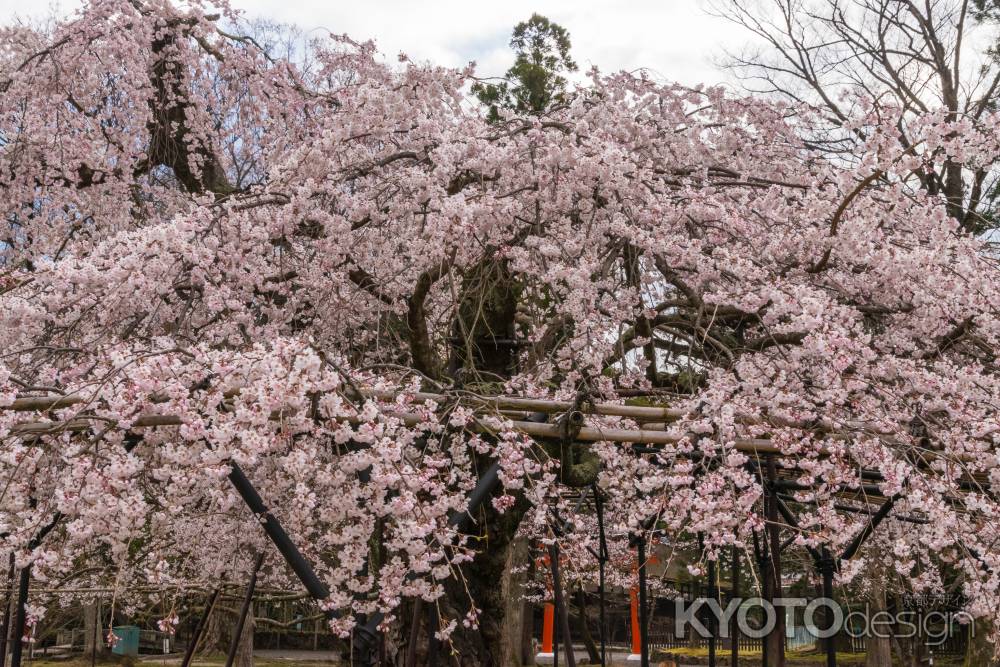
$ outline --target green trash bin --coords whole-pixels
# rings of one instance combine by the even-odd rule
[[[117,639],[112,649],[112,654],[127,656],[137,656],[139,651],[140,628],[136,626],[120,626],[112,628],[112,630]]]

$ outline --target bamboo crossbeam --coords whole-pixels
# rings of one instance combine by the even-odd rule
[[[619,442],[623,443],[673,445],[681,441],[681,437],[661,431],[634,429],[609,428],[597,426],[582,426],[575,435],[574,440],[582,442]],[[516,431],[533,437],[551,438],[556,439],[562,437],[563,431],[559,424],[519,421],[514,421],[510,423]],[[762,454],[781,454],[781,450],[766,439],[739,439],[732,442],[733,447],[742,452]],[[412,413],[397,412],[389,414],[400,419],[404,423],[410,426],[417,425],[423,421],[423,417]],[[475,430],[488,431],[492,430],[479,423]]]
[[[482,396],[471,394],[457,395],[460,402],[502,410],[513,410],[554,414],[576,409],[574,402],[511,396]],[[684,416],[685,411],[673,408],[649,406],[634,406],[609,403],[585,404],[577,408],[586,414],[627,417],[642,421],[675,421]],[[12,411],[46,411],[68,407],[84,403],[87,399],[77,393],[61,396],[32,396],[17,398],[11,404],[0,409]],[[443,402],[454,400],[454,396],[425,392],[415,392],[407,395],[412,401],[422,403],[430,401]],[[361,390],[364,395],[381,400],[394,400],[400,393],[381,390]],[[166,398],[153,396],[151,403],[165,402]]]
[[[631,418],[642,425],[636,429],[583,426],[576,439],[585,442],[607,441],[640,444],[677,444],[681,438],[664,432],[666,427],[686,414],[685,410],[659,406],[636,406],[586,401],[580,404],[574,402],[512,396],[486,396],[469,393],[444,394],[425,392],[405,393],[410,402],[423,403],[433,401],[440,404],[454,401],[476,408],[488,408],[498,415],[517,416],[517,412],[540,412],[556,414],[578,411],[583,414]],[[91,428],[91,423],[103,419],[97,416],[82,414],[65,421],[42,421],[17,424],[10,430],[14,436],[42,435],[66,431],[83,431]],[[21,411],[45,411],[81,404],[91,400],[79,394],[20,397],[0,410]],[[562,437],[559,427],[552,424],[542,424],[515,419],[513,423],[515,430],[536,437]],[[131,428],[182,425],[181,417],[169,414],[149,414],[140,416],[131,423]],[[737,450],[762,454],[782,454],[769,439],[738,439],[732,444]],[[845,427],[878,436],[891,443],[895,440],[893,436],[863,423],[849,423]],[[384,401],[394,401],[401,393],[385,390],[362,389],[362,395]],[[829,433],[829,438],[848,439],[848,433],[834,431],[834,425],[823,420],[809,426]],[[776,426],[807,428],[802,424],[771,418],[765,422]],[[423,420],[420,416],[397,412],[408,415],[404,421],[411,425]],[[746,416],[739,420],[747,424],[766,423],[758,418]],[[152,403],[166,402],[167,398],[155,395],[149,398]],[[225,392],[228,398],[239,394],[239,387]]]
[[[518,410],[556,414],[574,410],[587,414],[633,418],[637,421],[676,421],[685,415],[686,411],[674,408],[651,406],[636,406],[611,403],[587,403],[579,404],[569,401],[508,396],[483,396],[472,394],[460,394],[455,396],[425,392],[415,392],[407,395],[414,402],[434,401],[440,403],[452,401],[457,398],[459,402],[502,410]],[[386,391],[361,391],[365,395],[382,400],[394,400],[399,393]]]
[[[575,440],[583,442],[599,442],[604,441],[640,444],[665,445],[677,444],[682,438],[661,430],[611,428],[596,426],[582,426],[575,435]],[[67,431],[83,431],[89,429],[96,416],[81,415],[69,420],[30,422],[15,425],[11,430],[12,434],[18,437],[51,434]],[[514,430],[533,437],[560,438],[564,432],[559,425],[516,420],[510,422]],[[130,423],[132,429],[162,426],[176,426],[184,423],[180,416],[165,414],[151,414],[138,417]],[[780,450],[767,439],[741,439],[734,441],[733,446],[740,451],[761,454],[781,454]],[[387,416],[396,417],[410,427],[426,421],[422,415],[406,412],[388,412]],[[493,430],[478,422],[472,426],[475,430],[487,432]]]
[[[638,406],[586,401],[581,404],[569,401],[513,396],[488,396],[465,392],[446,394],[426,392],[404,393],[411,403],[424,403],[432,401],[440,404],[456,401],[461,404],[481,408],[487,408],[499,413],[512,411],[541,412],[549,414],[559,414],[574,410],[587,414],[629,418],[641,424],[640,430],[661,430],[688,414],[686,410],[662,406]],[[893,434],[861,422],[851,422],[838,425],[826,420],[818,420],[812,423],[791,421],[773,417],[765,419],[743,414],[738,421],[748,425],[766,425],[823,431],[834,437],[846,437],[841,428],[885,437]],[[78,393],[61,396],[31,396],[18,398],[0,410],[19,411],[45,411],[73,406],[90,400]],[[363,396],[384,401],[394,401],[402,392],[383,390],[361,389]],[[154,404],[169,400],[164,396],[152,395],[149,400]],[[226,398],[238,395],[239,387],[226,392]],[[138,426],[174,425],[154,422]]]

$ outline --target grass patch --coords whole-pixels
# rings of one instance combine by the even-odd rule
[[[786,659],[789,667],[809,667],[826,664],[826,655],[811,648],[786,650]],[[709,649],[705,648],[689,648],[661,649],[657,651],[657,655],[661,657],[667,656],[707,659]],[[837,667],[864,667],[865,661],[865,653],[851,653],[837,652]],[[963,663],[962,658],[944,657],[935,657],[935,667],[960,667]],[[741,659],[741,665],[743,658],[752,661],[761,659],[761,650],[755,650],[741,649],[739,654]],[[717,655],[720,659],[720,664],[728,664],[729,650],[717,650]]]

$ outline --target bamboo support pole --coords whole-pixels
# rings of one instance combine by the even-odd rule
[[[682,437],[662,431],[591,426],[583,426],[576,436],[576,440],[584,442],[598,442],[605,441],[667,445],[677,444]],[[84,431],[90,429],[93,421],[102,421],[95,416],[80,415],[69,420],[57,421],[25,422],[12,427],[11,432],[18,437],[51,434],[69,431]],[[558,438],[562,436],[561,426],[554,424],[548,424],[517,420],[510,422],[515,431],[535,437]],[[129,424],[134,429],[162,426],[178,426],[184,423],[180,416],[167,414],[146,414],[138,417]],[[764,454],[769,453],[780,454],[780,450],[767,439],[740,439],[733,442],[734,448],[743,452]],[[388,412],[385,416],[396,417],[409,427],[424,422],[424,417],[415,413],[403,412]],[[474,430],[490,432],[496,430],[485,426],[480,422],[473,426]]]
[[[511,396],[485,396],[469,393],[442,394],[425,392],[401,393],[382,390],[362,390],[364,396],[390,402],[402,395],[411,403],[444,403],[456,401],[470,407],[490,410],[496,416],[516,417],[520,411],[554,414],[578,411],[583,414],[628,418],[653,428],[624,428],[596,426],[583,426],[575,439],[582,442],[618,442],[651,445],[673,445],[680,441],[682,437],[664,431],[668,423],[684,417],[685,411],[676,408],[649,406],[634,406],[606,403],[583,403]],[[827,420],[808,422],[790,421],[771,417],[766,420],[742,415],[740,422],[748,425],[761,424],[820,432],[839,440],[847,440],[851,434],[838,429],[849,429],[853,432],[880,437],[886,444],[906,446],[885,429],[860,422],[853,422],[837,425]],[[12,426],[10,433],[17,437],[89,430],[94,422],[115,423],[95,415],[79,414],[66,420],[24,422]],[[78,405],[91,401],[78,393],[62,396],[31,396],[18,398],[0,410],[19,411],[44,411]],[[131,429],[183,425],[183,419],[179,415],[150,413],[138,416],[128,424]],[[782,451],[767,438],[736,439],[730,446],[745,453],[782,455]],[[515,418],[511,423],[516,431],[535,437],[562,437],[559,425],[536,423]],[[960,462],[972,461],[975,457],[958,454],[948,455],[930,450],[921,453],[927,459],[944,459]],[[384,414],[397,417],[407,425],[416,425],[425,419],[413,412],[398,411]],[[482,422],[490,414],[479,414],[479,420],[470,428],[485,432],[496,431]],[[152,403],[165,402],[165,397],[155,395],[149,398]],[[238,388],[227,391],[225,395],[230,398],[240,393]],[[271,416],[277,420],[282,415],[278,412]]]

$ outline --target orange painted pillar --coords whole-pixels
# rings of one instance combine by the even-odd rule
[[[554,604],[550,602],[545,602],[543,608],[543,619],[542,642],[541,650],[535,658],[554,658],[554,633],[555,609]],[[548,555],[544,555],[535,562],[542,567],[548,567],[550,563],[550,559]],[[551,591],[551,585],[546,585],[550,593]]]
[[[551,603],[544,603],[543,624],[541,656],[553,656],[554,616],[554,605]]]
[[[631,654],[635,656],[639,655],[641,651],[641,646],[639,624],[639,613],[638,591],[637,587],[631,587],[630,592],[631,622]]]
[[[633,586],[630,590],[631,624],[631,653],[626,659],[628,662],[641,661],[641,640],[639,622],[639,592],[637,586]],[[655,554],[650,554],[646,562],[648,564],[654,564],[659,562]],[[637,573],[639,564],[637,560],[635,566]]]

